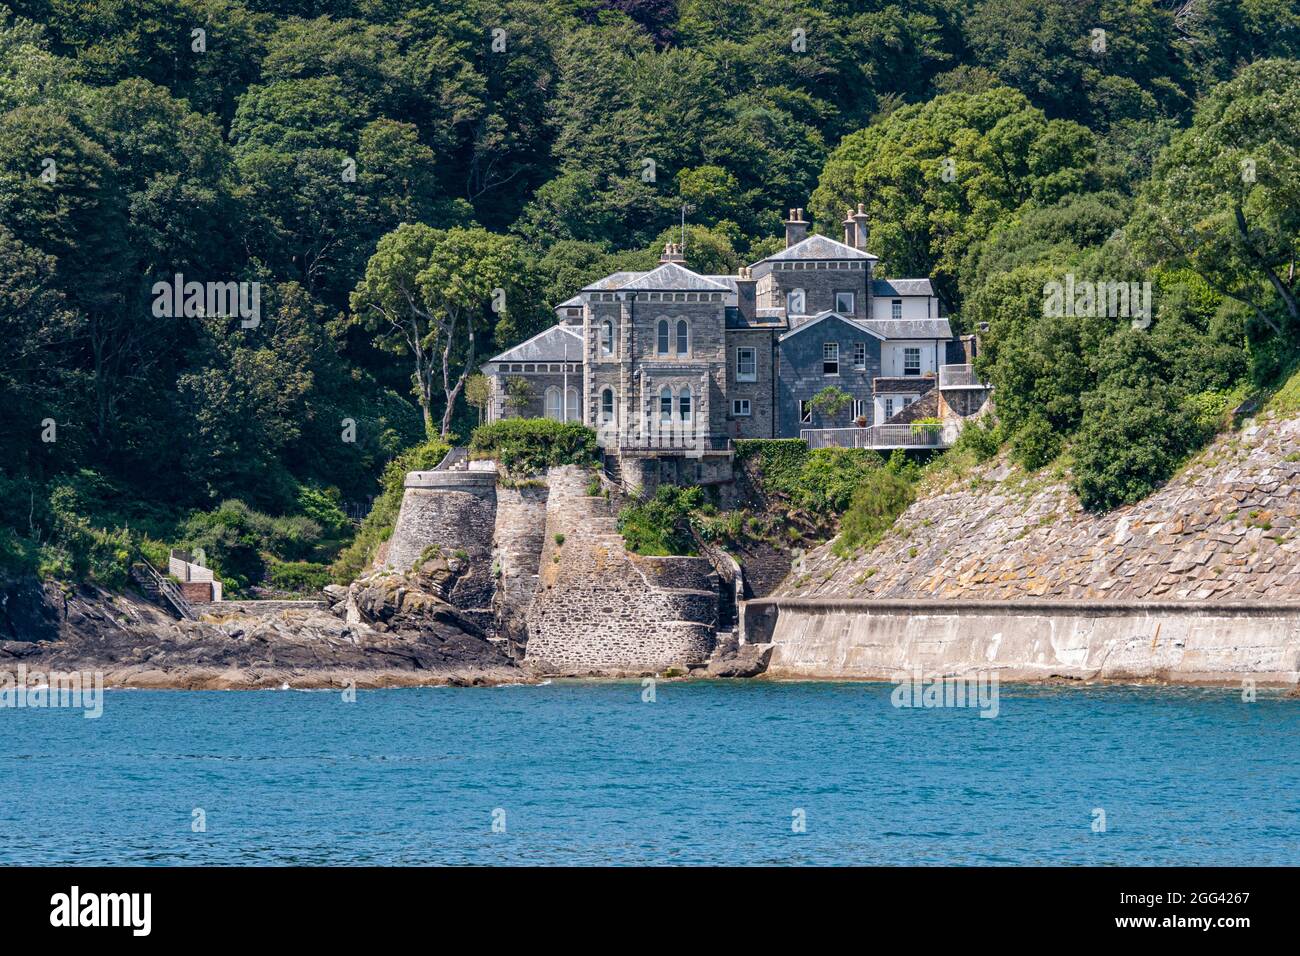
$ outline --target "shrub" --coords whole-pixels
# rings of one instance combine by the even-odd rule
[[[855,491],[841,522],[840,532],[833,549],[838,556],[847,557],[860,549],[874,547],[913,500],[913,483],[892,467],[874,470]]]
[[[1142,499],[1172,475],[1182,460],[1213,433],[1197,420],[1197,413],[1180,400],[1177,390],[1155,381],[1145,388],[1107,387],[1087,397],[1084,425],[1077,434],[1074,449],[1074,487],[1084,507],[1092,511],[1103,511]]]
[[[826,448],[811,451],[799,470],[791,498],[796,505],[809,511],[839,514],[848,506],[854,491],[871,472],[882,467],[883,461],[877,453],[863,449]]]
[[[768,492],[782,496],[798,507],[811,511],[840,513],[847,506],[853,490],[869,472],[880,467],[883,461],[877,453],[864,449],[825,448],[810,451],[802,439],[778,439],[774,440],[744,440],[736,442],[737,460],[753,462],[762,486]]]
[[[264,553],[280,559],[301,560],[308,556],[321,538],[321,526],[304,516],[272,517],[254,510],[242,501],[233,499],[221,503],[215,510],[193,513],[182,525],[183,543],[190,551],[201,547],[213,572],[234,591],[241,590],[262,577],[266,569]]]
[[[330,583],[330,568],[324,564],[304,561],[286,562],[273,559],[269,563],[269,578],[272,585],[277,590],[297,593],[318,592]]]
[[[1059,455],[1062,445],[1061,437],[1044,417],[1036,413],[1031,413],[1012,439],[1012,457],[1027,470],[1036,471],[1052,461]]]
[[[617,527],[624,538],[627,549],[640,555],[695,555],[694,543],[688,524],[693,513],[712,511],[705,502],[703,491],[698,487],[680,487],[669,485],[661,485],[654,496],[645,502],[624,508],[619,516]]]
[[[998,453],[1002,440],[1002,430],[999,424],[986,417],[966,425],[960,433],[953,447],[955,451],[971,450],[977,461],[982,463],[991,459]]]
[[[352,530],[351,523],[341,506],[341,496],[337,488],[321,489],[305,485],[298,487],[297,502],[302,515],[313,521],[321,528],[324,535],[329,538],[336,539],[349,537]]]
[[[537,474],[549,467],[568,464],[594,466],[598,456],[595,431],[580,423],[528,418],[509,418],[478,427],[473,432],[469,446],[470,453],[477,458],[495,458],[511,474],[520,475]]]

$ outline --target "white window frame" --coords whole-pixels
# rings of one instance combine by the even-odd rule
[[[891,320],[901,320],[902,316],[902,306],[903,304],[901,299],[891,300]]]
[[[563,421],[564,403],[563,393],[560,387],[552,385],[547,387],[544,392],[544,417],[557,421]]]
[[[740,382],[755,382],[757,378],[757,347],[737,347],[736,352],[736,360],[735,381]],[[742,357],[745,353],[749,354],[750,371],[746,372],[742,371]]]
[[[823,375],[828,376],[836,376],[840,375],[839,342],[823,342]],[[834,371],[828,371],[828,366],[834,364]]]
[[[866,406],[866,401],[863,399],[855,399],[852,400],[852,420],[856,422],[857,419],[867,417]]]
[[[921,348],[918,346],[906,346],[902,348],[903,360],[902,368],[904,377],[919,376],[922,374],[921,363]],[[916,360],[915,371],[909,372],[909,358],[911,353],[915,353]]]
[[[752,417],[752,408],[750,399],[733,399],[732,404],[732,411],[733,417]]]
[[[883,399],[884,412],[883,416],[882,423],[887,422],[892,418],[896,411],[894,407],[894,399],[891,395]]]
[[[862,370],[866,368],[866,341],[854,342],[853,367],[857,370]]]

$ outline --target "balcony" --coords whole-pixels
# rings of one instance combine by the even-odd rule
[[[888,424],[856,428],[804,429],[799,436],[808,443],[810,449],[834,447],[885,450],[900,448],[921,448],[946,449],[954,443],[961,429],[961,421],[951,421],[940,425],[915,423],[911,424]]]
[[[979,381],[972,365],[968,364],[959,364],[955,365],[941,365],[939,372],[939,389],[986,389],[987,385]]]

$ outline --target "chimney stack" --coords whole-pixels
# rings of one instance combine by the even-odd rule
[[[736,279],[737,301],[738,312],[742,319],[748,322],[753,322],[756,318],[756,282],[749,267],[741,266],[738,271]]]
[[[844,244],[855,247],[856,249],[857,235],[857,225],[856,221],[853,217],[853,211],[851,208],[846,211],[846,217],[842,224],[844,228]]]
[[[803,240],[807,235],[809,223],[804,220],[802,208],[790,209],[790,218],[784,222],[786,233],[786,247],[788,248]]]
[[[685,260],[681,250],[681,246],[675,243],[669,242],[665,246],[664,251],[659,260],[661,264],[673,263],[680,264],[684,264]]]
[[[850,243],[846,241],[846,244],[852,244],[857,249],[865,252],[868,238],[868,226],[869,216],[865,212],[864,203],[858,203],[856,213],[850,212],[850,217],[856,226],[854,240]],[[846,221],[846,235],[847,233],[847,219]]]

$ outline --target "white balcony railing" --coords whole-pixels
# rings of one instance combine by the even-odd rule
[[[942,365],[939,370],[939,380],[938,384],[940,389],[953,388],[981,388],[986,387],[979,380],[971,364],[955,364],[953,365]]]
[[[800,431],[800,437],[808,443],[811,449],[831,447],[874,449],[885,450],[899,448],[948,448],[955,442],[961,427],[959,420],[940,424],[889,424],[855,428],[807,429]]]

